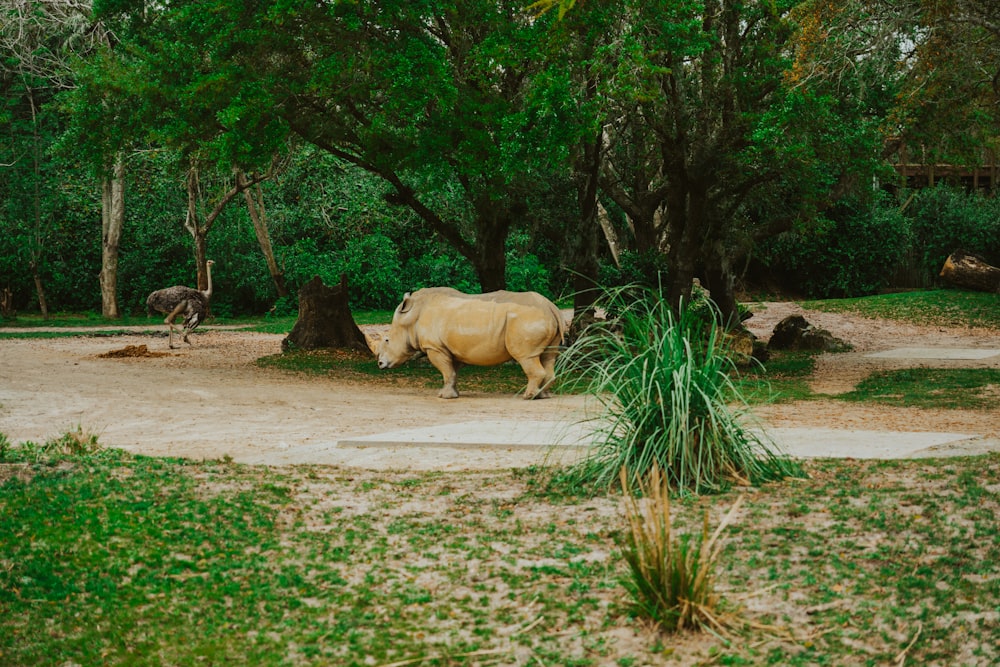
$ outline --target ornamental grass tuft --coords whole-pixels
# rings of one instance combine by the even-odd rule
[[[704,521],[700,534],[677,534],[673,527],[670,514],[669,488],[658,467],[654,465],[647,479],[639,484],[638,494],[631,493],[628,472],[623,468],[621,472],[621,482],[625,497],[625,514],[630,529],[625,535],[622,554],[629,566],[630,577],[623,582],[631,594],[638,614],[656,623],[666,632],[704,629],[724,635],[734,623],[734,618],[720,610],[720,599],[715,589],[715,571],[721,549],[719,537],[731,521],[743,498],[737,500],[714,532],[710,533],[708,513],[704,513]]]
[[[642,481],[656,464],[672,488],[680,492],[697,494],[720,492],[735,484],[755,484],[803,475],[798,465],[778,451],[762,430],[748,428],[750,415],[746,400],[730,377],[738,370],[716,318],[716,307],[707,301],[683,308],[678,317],[657,290],[639,286],[607,290],[599,304],[608,314],[608,319],[589,325],[559,358],[561,376],[585,377],[586,391],[594,396],[603,409],[595,421],[595,443],[587,455],[564,473],[562,481],[572,486],[613,487],[623,467],[631,483]]]

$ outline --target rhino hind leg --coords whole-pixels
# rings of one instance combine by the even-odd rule
[[[538,356],[518,359],[518,363],[520,364],[528,379],[528,384],[524,394],[524,399],[529,400],[537,398],[544,398],[548,396],[546,389],[547,383],[547,372]]]
[[[545,374],[544,380],[542,386],[542,397],[548,397],[549,394],[547,388],[551,386],[554,381],[555,375],[555,366],[559,352],[557,348],[553,351],[547,351],[541,355],[541,361]]]

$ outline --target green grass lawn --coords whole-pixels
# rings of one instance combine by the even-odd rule
[[[861,381],[853,391],[839,396],[843,400],[906,407],[979,410],[988,411],[1000,410],[1000,369],[980,368],[963,369],[959,368],[946,369],[922,367],[878,372]]]
[[[259,664],[274,665],[659,665],[674,657],[721,665],[792,665],[897,664],[901,654],[908,664],[998,664],[1000,627],[1000,456],[920,461],[809,461],[808,479],[675,502],[675,529],[695,533],[706,509],[717,520],[741,492],[747,501],[724,536],[719,573],[724,610],[740,620],[732,637],[660,635],[634,617],[621,581],[627,570],[618,550],[625,526],[617,496],[570,497],[547,491],[545,470],[454,473],[373,473],[319,466],[269,467],[134,457],[114,450],[71,455],[8,448],[0,462],[0,665],[133,665]]]
[[[846,312],[880,318],[900,320],[924,325],[984,327],[1000,330],[1000,294],[949,289],[902,292],[851,299],[818,300],[802,302],[803,308],[833,312]]]

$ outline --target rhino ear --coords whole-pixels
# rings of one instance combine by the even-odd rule
[[[404,294],[403,300],[398,307],[397,312],[401,314],[409,311],[412,306],[411,294],[412,293],[408,292]]]

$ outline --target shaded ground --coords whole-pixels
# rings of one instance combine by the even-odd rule
[[[561,397],[540,401],[523,401],[518,397],[470,392],[451,402],[436,398],[434,389],[367,385],[256,367],[256,358],[279,353],[282,336],[211,327],[192,336],[193,346],[169,351],[165,337],[139,335],[0,341],[0,430],[14,442],[44,440],[78,428],[97,434],[103,444],[146,454],[200,458],[231,457],[239,461],[262,463],[296,463],[298,453],[324,451],[341,439],[398,430],[479,420],[574,421],[587,414],[582,397]],[[867,353],[903,346],[981,348],[1000,347],[996,332],[910,325],[807,310],[787,302],[762,304],[747,324],[759,338],[768,338],[776,322],[795,312],[854,346],[853,352],[825,355],[818,360],[812,388],[819,393],[834,394],[850,390],[855,383],[877,369],[920,365],[1000,368],[1000,356],[981,360],[938,361],[870,358]],[[1000,437],[1000,415],[978,411],[906,409],[815,400],[761,407],[758,411],[767,424],[780,427],[815,427],[910,431],[942,431]],[[358,451],[330,458],[329,463],[377,467],[404,467],[446,469],[510,466],[511,459],[487,452],[431,451],[414,458],[390,451]]]

